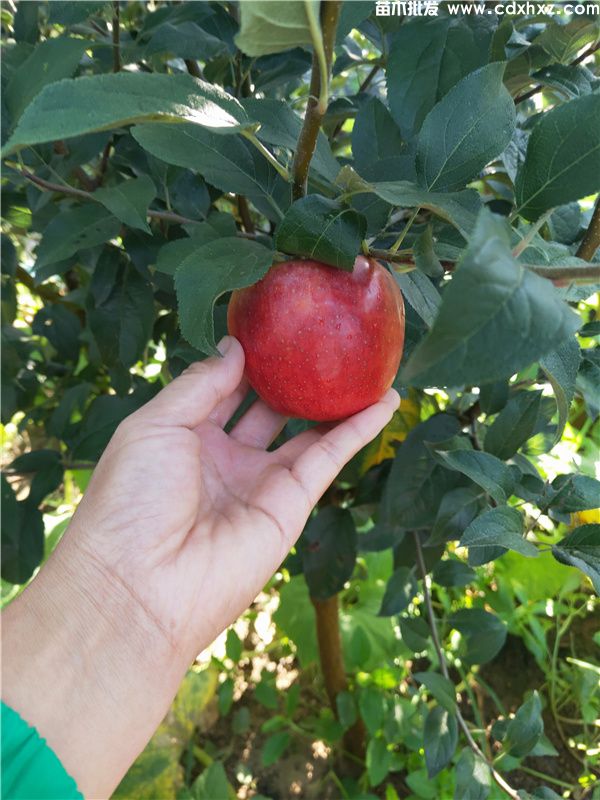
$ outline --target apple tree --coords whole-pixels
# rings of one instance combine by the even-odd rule
[[[554,561],[580,570],[579,592],[590,599],[600,588],[600,520],[582,513],[600,506],[600,482],[569,464],[550,468],[566,433],[588,437],[599,413],[598,307],[594,295],[600,283],[600,148],[599,17],[592,12],[562,16],[502,14],[484,2],[484,13],[452,15],[443,2],[429,15],[396,14],[398,4],[335,0],[154,3],[53,1],[3,3],[2,138],[3,147],[2,322],[2,421],[17,428],[27,445],[3,473],[2,574],[4,588],[27,583],[66,525],[45,536],[44,517],[58,492],[80,490],[119,422],[192,362],[215,353],[215,343],[225,332],[230,292],[258,282],[275,263],[306,257],[349,271],[359,253],[379,260],[401,288],[406,308],[405,350],[394,384],[404,401],[388,427],[350,463],[322,498],[281,573],[298,589],[294,603],[312,604],[323,680],[332,708],[330,739],[366,765],[365,792],[399,768],[398,751],[413,733],[394,687],[363,678],[385,664],[425,663],[411,675],[412,688],[424,701],[414,721],[430,781],[450,764],[457,798],[485,798],[492,789],[518,798],[506,774],[537,748],[543,737],[542,698],[534,692],[512,717],[499,720],[492,734],[504,762],[493,762],[456,697],[461,674],[493,659],[504,645],[508,625],[497,616],[503,601],[491,576],[485,592],[470,591],[475,576],[507,558]],[[367,592],[366,576],[385,552],[392,566],[379,591]],[[377,631],[393,633],[393,646],[371,658]],[[292,419],[279,441],[312,424],[312,420]],[[340,633],[340,614],[354,606],[362,612]]]

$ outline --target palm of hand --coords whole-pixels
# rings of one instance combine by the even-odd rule
[[[236,347],[237,364],[231,355],[213,365],[213,373],[221,369],[222,388],[208,392],[206,365],[172,383],[145,407],[131,417],[114,437],[98,465],[78,516],[84,519],[79,540],[87,555],[98,559],[134,595],[156,625],[178,646],[188,650],[191,657],[248,606],[282,561],[300,533],[316,501],[348,459],[381,429],[398,403],[393,395],[329,431],[311,429],[272,453],[265,450],[286,421],[258,400],[228,435],[222,429],[243,397],[241,348]],[[196,396],[203,391],[216,401],[190,415],[191,391]],[[178,403],[187,410],[183,418],[177,418]]]

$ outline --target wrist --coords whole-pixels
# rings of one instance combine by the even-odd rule
[[[166,712],[188,665],[171,641],[168,631],[154,620],[127,586],[99,559],[79,548],[74,537],[68,536],[28,588],[3,614],[4,641],[3,698],[41,733],[86,796],[107,797],[114,789],[131,763],[146,744]]]

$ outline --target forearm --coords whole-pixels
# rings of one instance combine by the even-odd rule
[[[3,614],[3,699],[37,728],[87,798],[107,798],[151,736],[166,712],[188,665],[188,656],[177,651],[164,630],[151,618],[131,592],[99,562],[78,552],[72,541],[66,540],[59,548],[31,585]]]

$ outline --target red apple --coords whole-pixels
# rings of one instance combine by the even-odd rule
[[[359,256],[351,273],[310,260],[295,260],[274,265],[262,280],[250,287],[234,291],[228,308],[228,329],[242,344],[246,359],[246,373],[251,386],[271,408],[287,416],[323,421],[342,419],[376,402],[392,384],[400,362],[404,340],[404,307],[401,293],[391,274],[376,261]]]

